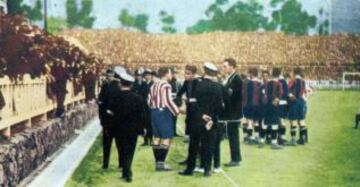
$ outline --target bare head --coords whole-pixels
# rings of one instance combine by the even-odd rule
[[[160,69],[159,67],[158,73],[159,77],[163,80],[168,81],[172,80],[173,76],[173,72],[172,74],[171,68],[167,67],[161,67]]]
[[[186,65],[185,70],[185,80],[192,80],[194,77],[197,71],[197,70],[196,66],[192,65]]]
[[[224,60],[223,63],[223,69],[226,74],[229,74],[234,72],[236,68],[236,61],[232,58],[228,58]]]

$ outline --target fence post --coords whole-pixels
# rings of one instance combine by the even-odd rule
[[[43,121],[47,121],[48,117],[47,116],[47,111],[46,113],[41,115],[40,120]]]
[[[32,124],[31,119],[29,119],[25,121],[25,127],[27,128],[31,128],[32,126]]]

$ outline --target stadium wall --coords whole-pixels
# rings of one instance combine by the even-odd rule
[[[86,123],[97,115],[97,109],[96,105],[90,104],[80,104],[67,111],[64,119],[54,119],[47,121],[42,121],[32,127],[14,135],[13,137],[5,142],[0,142],[0,186],[17,186],[19,182],[25,178],[40,166],[67,141],[75,135],[75,130],[83,127]]]

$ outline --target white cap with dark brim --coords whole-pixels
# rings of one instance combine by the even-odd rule
[[[209,62],[205,62],[204,64],[204,68],[213,72],[218,72],[219,70],[218,69],[213,63]]]
[[[119,75],[121,76],[120,77],[121,81],[130,82],[128,83],[133,83],[135,81],[134,77],[130,75],[127,73],[123,73]]]
[[[121,66],[116,66],[117,67],[114,67],[113,71],[115,71],[113,72],[119,76],[124,73],[126,73],[126,69]]]

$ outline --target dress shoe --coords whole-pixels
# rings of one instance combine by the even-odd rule
[[[193,176],[193,172],[188,170],[185,170],[180,172],[177,174],[184,176]]]
[[[236,162],[232,161],[226,164],[223,165],[226,167],[236,167],[240,165],[239,162]]]
[[[178,164],[183,166],[186,165],[187,165],[187,160],[185,160],[178,163]]]

